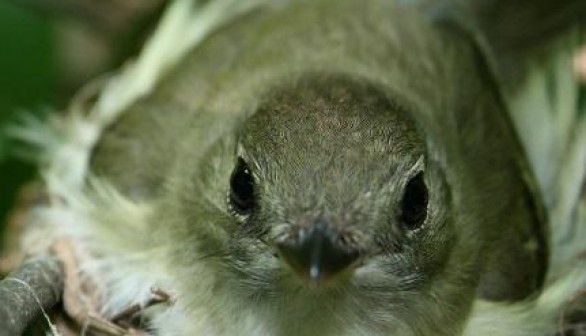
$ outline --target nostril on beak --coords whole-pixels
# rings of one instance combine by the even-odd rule
[[[314,226],[308,229],[300,229],[294,237],[290,237],[276,244],[280,254],[287,263],[302,277],[309,280],[310,284],[319,286],[324,281],[342,272],[354,263],[359,257],[359,252],[357,248],[346,246],[340,242],[338,231],[330,229],[325,221],[319,219]]]

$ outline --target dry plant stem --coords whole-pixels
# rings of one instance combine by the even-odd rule
[[[171,295],[159,288],[152,288],[151,291],[152,296],[147,302],[142,305],[137,303],[127,308],[113,317],[112,321],[119,324],[124,322],[124,320],[130,319],[136,314],[150,307],[163,303],[167,303],[172,304],[173,302]]]
[[[83,281],[79,272],[77,256],[79,256],[71,241],[67,239],[61,239],[54,244],[53,250],[63,265],[64,271],[64,284],[63,305],[68,316],[81,325],[85,325],[88,330],[97,331],[104,335],[113,336],[119,336],[128,335],[127,330],[112,323],[98,314],[99,303],[95,291],[95,286]]]
[[[60,299],[63,287],[63,272],[60,264],[54,257],[47,255],[34,257],[26,262],[0,282],[0,336],[10,336],[21,335],[30,323],[57,304]]]
[[[113,317],[111,320],[118,325],[122,326],[126,326],[131,333],[129,335],[147,335],[149,334],[140,331],[131,329],[130,327],[131,323],[130,320],[138,313],[148,308],[162,303],[173,304],[174,300],[171,295],[159,288],[152,288],[151,291],[152,296],[147,302],[142,305],[140,304],[135,304],[129,307]]]
[[[97,311],[98,303],[93,291],[87,292],[83,282],[78,271],[78,265],[77,254],[73,245],[68,239],[60,239],[53,246],[53,251],[63,265],[64,277],[63,305],[66,312],[69,316],[79,324],[83,324],[88,316],[93,313],[97,317]]]
[[[172,304],[175,302],[175,298],[169,293],[157,287],[155,287],[150,289],[155,299],[157,299],[161,302]]]
[[[108,318],[104,317],[99,314],[100,306],[100,301],[97,293],[98,289],[89,279],[84,277],[79,271],[79,258],[84,259],[83,253],[80,252],[69,239],[64,238],[57,241],[53,246],[53,250],[63,265],[64,271],[64,284],[63,305],[65,312],[77,325],[82,326],[84,330],[89,331],[93,334],[104,336],[149,336],[146,332],[132,328],[131,323],[127,323],[126,319],[131,319],[135,314],[140,312],[144,309],[153,305],[171,301],[171,296],[160,289],[152,289],[152,296],[144,305],[136,304],[131,306],[112,318]]]
[[[97,331],[105,335],[112,336],[123,336],[128,334],[125,329],[114,324],[106,320],[101,317],[96,315],[90,314],[86,319],[88,326],[89,330]]]

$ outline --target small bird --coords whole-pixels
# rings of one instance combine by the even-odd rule
[[[583,1],[484,1],[314,0],[241,2],[217,0],[205,2],[175,1],[137,62],[109,81],[85,114],[75,113],[57,123],[66,139],[46,147],[44,178],[54,202],[37,210],[24,243],[33,252],[67,237],[78,262],[73,269],[99,299],[84,309],[121,328],[119,313],[137,303],[141,308],[131,318],[132,327],[154,335],[553,335],[563,303],[586,283],[586,273],[577,266],[560,285],[552,280],[565,272],[557,233],[579,223],[570,216],[578,199],[560,205],[551,199],[570,192],[557,190],[558,177],[543,172],[554,163],[534,153],[529,134],[539,126],[522,121],[538,77],[548,67],[534,63],[543,53],[542,45],[561,40],[583,21]],[[550,105],[539,107],[544,111],[561,100],[576,102],[568,108],[575,121],[565,126],[577,135],[563,143],[585,149],[583,110],[574,78],[547,74]],[[149,304],[156,286],[173,297],[172,304]],[[584,179],[583,168],[564,175],[576,186]],[[575,97],[554,96],[558,88],[571,87]],[[579,154],[562,158],[558,163],[580,162]],[[563,288],[557,299],[551,299],[552,288]],[[563,250],[575,257],[579,248]],[[556,74],[571,73],[571,69],[556,69]],[[567,243],[575,247],[582,234]],[[41,235],[47,243],[37,246]]]

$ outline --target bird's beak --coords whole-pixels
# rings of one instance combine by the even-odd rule
[[[310,286],[315,288],[322,287],[328,280],[333,278],[347,269],[357,261],[359,257],[359,250],[355,248],[342,243],[339,231],[330,228],[325,220],[319,218],[310,228],[298,228],[295,233],[280,241],[276,244],[280,254],[293,270],[305,280],[307,281]]]

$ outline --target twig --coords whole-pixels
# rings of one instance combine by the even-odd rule
[[[156,297],[158,297],[159,302],[163,303],[164,302],[168,303],[173,304],[175,300],[173,296],[167,292],[157,287],[155,287],[151,289],[152,294]]]
[[[63,285],[63,272],[59,263],[54,257],[47,255],[35,257],[24,263],[21,267],[10,274],[0,282],[0,336],[8,336],[21,335],[29,324],[46,311],[50,309],[57,304],[61,296]]]
[[[90,330],[97,331],[109,336],[123,336],[127,335],[127,330],[115,324],[110,322],[99,316],[92,314],[90,314],[87,319],[88,326]]]
[[[159,304],[166,303],[172,304],[174,301],[171,295],[159,288],[151,288],[151,293],[152,295],[147,302],[142,305],[137,303],[132,305],[121,312],[115,315],[112,319],[113,322],[119,324],[126,320],[130,319],[136,314],[148,308]]]

